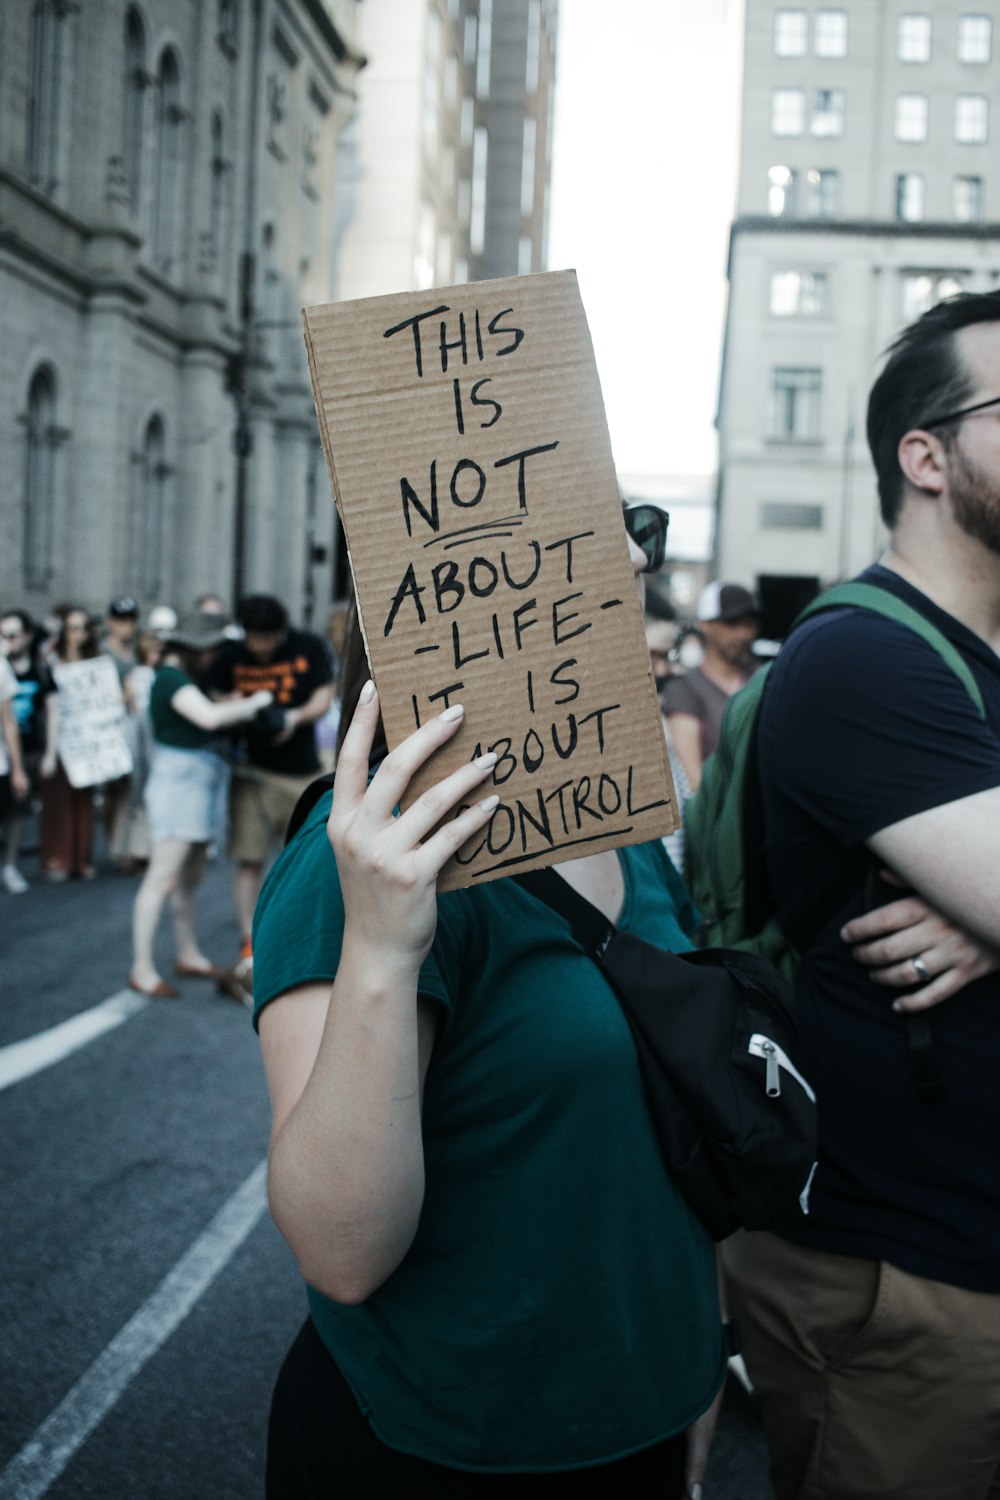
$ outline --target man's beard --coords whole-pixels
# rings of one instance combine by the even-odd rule
[[[960,529],[994,553],[1000,554],[1000,483],[970,464],[955,445],[952,449],[952,477],[950,495],[954,517]]]

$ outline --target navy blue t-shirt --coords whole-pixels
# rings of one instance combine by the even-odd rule
[[[767,866],[784,929],[801,940],[816,931],[816,915],[830,918],[804,954],[796,984],[804,1072],[818,1091],[821,1151],[807,1222],[787,1231],[789,1238],[826,1250],[887,1260],[915,1274],[976,1290],[1000,1291],[1000,974],[985,976],[930,1012],[934,1054],[947,1091],[947,1100],[930,1104],[919,1099],[906,1019],[891,1010],[894,993],[874,984],[837,935],[843,922],[866,909],[865,882],[875,863],[864,842],[883,829],[923,811],[1000,786],[1000,659],[985,642],[893,572],[876,565],[861,575],[915,606],[957,647],[973,672],[986,704],[985,723],[958,677],[931,646],[904,625],[851,608],[821,614],[797,629],[774,666],[761,709],[760,760]]]

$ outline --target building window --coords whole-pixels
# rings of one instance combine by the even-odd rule
[[[815,136],[826,137],[836,137],[844,134],[845,94],[842,89],[820,89],[815,92],[813,110],[810,125],[810,133]]]
[[[447,107],[454,108],[458,99],[458,73],[459,67],[457,58],[453,53],[446,56],[444,68],[444,100]]]
[[[146,43],[142,20],[137,10],[130,8],[125,20],[125,61],[122,151],[123,169],[133,214],[138,213],[141,207],[142,173],[144,146],[144,100],[149,81],[146,71]]]
[[[987,15],[964,15],[959,17],[958,28],[958,60],[963,63],[982,64],[989,63],[991,56],[992,32],[992,19]]]
[[[904,275],[902,283],[902,317],[907,322],[911,322],[942,300],[960,293],[963,289],[963,281],[952,272],[919,272]]]
[[[896,98],[895,117],[895,139],[901,142],[922,142],[927,139],[928,123],[928,97],[922,94],[898,94]]]
[[[470,250],[473,255],[481,255],[484,249],[485,237],[488,137],[487,129],[481,126],[476,128],[474,136],[472,170],[469,237]]]
[[[478,41],[476,57],[476,95],[481,99],[488,97],[490,89],[492,33],[492,18],[493,0],[480,0],[478,30]]]
[[[787,166],[779,165],[768,169],[768,212],[773,216],[792,217],[796,212],[796,197],[797,173]]]
[[[826,218],[835,217],[839,212],[840,175],[837,170],[809,168],[805,174],[804,211],[806,216],[814,218]]]
[[[535,200],[535,165],[537,145],[537,127],[534,117],[526,115],[523,125],[521,178],[521,198],[520,209],[522,217],[530,217],[534,214]]]
[[[176,271],[177,202],[180,162],[180,128],[184,117],[180,105],[180,77],[176,56],[172,50],[166,49],[161,56],[156,82],[155,103],[154,154],[150,216],[150,235],[152,259],[157,269],[168,275]]]
[[[909,222],[918,222],[923,220],[925,211],[925,179],[922,173],[911,172],[897,175],[895,183],[895,214],[897,219]]]
[[[964,94],[957,96],[955,106],[955,138],[957,142],[978,144],[986,142],[988,134],[988,98],[983,95]]]
[[[462,100],[460,112],[460,138],[463,146],[471,146],[473,142],[475,117],[475,103],[472,97],[466,95]]]
[[[897,57],[899,61],[910,63],[922,63],[930,60],[932,23],[929,15],[908,13],[899,17],[897,27]]]
[[[228,280],[229,240],[232,215],[232,198],[233,176],[232,163],[227,157],[224,121],[220,111],[213,111],[211,118],[210,244],[210,254],[216,274],[221,276],[224,283]]]
[[[820,9],[816,11],[814,30],[814,52],[816,56],[827,58],[840,58],[847,55],[848,19],[846,9]]]
[[[953,215],[956,220],[962,222],[980,222],[984,216],[983,178],[975,176],[957,176],[953,184]]]
[[[805,55],[807,51],[808,35],[808,23],[807,12],[802,9],[783,9],[776,9],[774,21],[774,52],[776,56],[788,57]]]
[[[26,431],[23,508],[24,525],[23,542],[23,575],[25,588],[46,588],[51,580],[55,499],[55,456],[58,439],[56,427],[56,387],[53,372],[46,366],[35,372],[29,387],[27,413],[23,420]]]
[[[803,89],[774,89],[771,95],[771,132],[777,136],[797,136],[803,133],[805,121],[805,97]]]
[[[796,367],[778,366],[772,370],[770,429],[771,437],[778,440],[803,441],[816,440],[820,435],[820,411],[822,384],[822,371],[816,367]]]
[[[823,530],[823,509],[821,505],[783,502],[762,502],[760,509],[760,529],[772,529]]]
[[[219,46],[229,57],[235,58],[237,49],[237,29],[238,25],[237,0],[218,0],[217,9],[217,41]]]
[[[472,66],[476,62],[477,46],[477,17],[470,12],[466,14],[464,22],[463,51],[464,62],[468,66]]]
[[[166,516],[166,487],[171,472],[165,460],[165,430],[162,418],[155,414],[148,422],[138,466],[137,523],[135,573],[139,592],[147,596],[153,596],[160,592]]]
[[[432,205],[424,201],[420,207],[414,268],[415,285],[419,289],[430,288],[434,283],[436,248],[435,217]]]
[[[770,281],[770,312],[774,317],[811,317],[826,316],[829,308],[829,278],[826,272],[812,272],[790,270],[772,273]]]
[[[426,15],[424,59],[423,108],[423,131],[425,150],[432,155],[436,152],[439,134],[439,83],[441,48],[441,21],[437,10],[429,8]]]
[[[29,51],[26,157],[27,175],[31,184],[47,195],[54,194],[58,185],[59,141],[61,124],[60,105],[62,98],[62,68],[67,7],[52,0],[37,0],[31,12]]]

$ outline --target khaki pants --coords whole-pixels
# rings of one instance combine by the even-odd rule
[[[777,1500],[1000,1500],[1000,1294],[978,1293],[913,1276],[888,1263],[806,1249],[769,1233],[735,1234],[723,1247],[731,1315],[739,1321],[742,1347],[767,1434]]]
[[[297,776],[285,775],[248,766],[237,768],[233,776],[231,792],[229,852],[232,858],[241,863],[264,865],[274,850],[283,844],[288,822],[301,793],[313,782],[320,773]]]

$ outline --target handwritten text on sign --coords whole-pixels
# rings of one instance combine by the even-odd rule
[[[662,834],[675,826],[673,797],[588,329],[572,273],[554,273],[305,310],[306,335],[317,407],[333,484],[348,540],[368,646],[390,746],[454,701],[466,704],[465,722],[455,738],[411,785],[407,802],[453,767],[489,748],[499,756],[492,780],[502,799],[486,830],[467,845],[441,878],[447,888]]]
[[[130,773],[133,767],[126,712],[116,666],[107,655],[79,662],[59,664],[53,669],[59,695],[59,755],[71,785],[80,788],[115,780]]]

